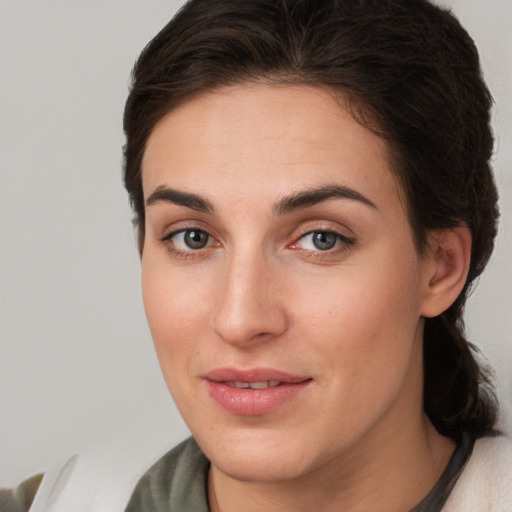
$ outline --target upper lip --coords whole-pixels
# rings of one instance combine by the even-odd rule
[[[263,368],[240,369],[229,367],[213,369],[202,375],[202,378],[215,382],[253,382],[278,381],[284,383],[299,383],[311,379],[311,377],[296,375],[276,369],[270,368]]]

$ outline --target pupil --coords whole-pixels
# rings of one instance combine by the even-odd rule
[[[334,234],[325,232],[318,232],[313,234],[313,243],[316,248],[320,250],[327,250],[332,249],[335,245],[336,241],[336,237]]]
[[[203,248],[207,242],[207,235],[204,231],[187,230],[185,234],[185,242],[190,248],[197,249]]]

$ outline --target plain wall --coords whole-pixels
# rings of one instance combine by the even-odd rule
[[[72,453],[109,433],[136,427],[141,436],[167,436],[170,446],[188,433],[177,414],[163,382],[145,320],[139,287],[140,271],[129,206],[121,181],[122,113],[131,67],[140,50],[170,18],[182,2],[166,0],[0,0],[0,488],[46,468],[57,453]],[[503,402],[508,406],[512,396],[512,99],[511,32],[512,4],[509,0],[452,0],[451,5],[475,39],[480,49],[485,73],[496,102],[494,122],[497,144],[494,162],[501,195],[502,221],[495,255],[471,300],[466,314],[469,337],[479,344],[497,369]]]

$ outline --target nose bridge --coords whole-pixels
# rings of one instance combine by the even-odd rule
[[[272,261],[262,250],[249,249],[233,251],[226,259],[223,271],[219,276],[219,280],[212,319],[212,329],[225,341],[232,344],[244,344],[258,340],[269,339],[283,332],[286,328],[286,317],[283,306],[280,302],[276,272]]]

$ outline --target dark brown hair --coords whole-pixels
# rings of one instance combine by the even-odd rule
[[[465,338],[462,313],[471,285],[483,270],[492,252],[498,218],[497,193],[490,166],[493,144],[490,122],[491,96],[482,78],[478,54],[473,41],[451,13],[424,0],[190,0],[143,51],[133,70],[132,85],[125,109],[124,126],[126,137],[124,178],[139,229],[139,248],[143,251],[144,215],[141,165],[147,141],[156,123],[178,105],[195,94],[223,86],[256,82],[275,84],[297,83],[328,87],[342,92],[359,122],[386,139],[392,156],[393,169],[402,184],[418,249],[424,251],[427,231],[467,224],[472,234],[472,253],[468,278],[463,291],[453,305],[441,316],[425,319],[424,346],[425,385],[424,409],[440,433],[458,439],[464,429],[479,437],[491,433],[497,414],[497,405],[490,379],[490,370],[475,360],[476,350]]]

